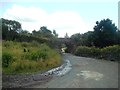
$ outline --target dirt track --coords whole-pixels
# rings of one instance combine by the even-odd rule
[[[75,56],[70,54],[63,54],[63,58],[64,60],[68,59],[72,65],[72,67],[71,71],[66,74],[63,76],[54,76],[49,82],[41,84],[38,84],[30,86],[32,88],[118,88],[118,64],[119,63],[110,61],[102,60],[98,60],[90,58],[80,57]]]

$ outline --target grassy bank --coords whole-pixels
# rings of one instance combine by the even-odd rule
[[[112,45],[114,46],[110,46],[102,48],[90,47],[82,46],[78,46],[75,51],[74,54],[78,56],[89,57],[98,58],[103,59],[116,61],[120,61],[120,46],[118,45]]]
[[[61,59],[61,57],[56,50],[52,49],[48,46],[45,44],[40,44],[34,41],[30,43],[24,42],[19,43],[21,42],[5,41],[3,41],[2,44],[2,67],[3,73],[11,74],[24,73],[31,73],[41,71],[43,71],[57,66],[60,65]]]

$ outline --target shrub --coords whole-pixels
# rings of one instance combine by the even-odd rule
[[[33,40],[31,44],[31,46],[38,47],[41,45],[36,41]]]
[[[7,67],[11,64],[13,60],[13,56],[9,53],[5,53],[5,51],[2,55],[2,65],[3,67]]]
[[[109,46],[102,49],[101,50],[101,54],[103,58],[110,60],[114,60],[118,61],[120,58],[120,46],[116,45],[112,46]]]
[[[110,46],[99,49],[100,48],[93,47],[79,46],[77,47],[74,53],[76,55],[86,57],[90,57],[101,58],[109,60],[112,60],[119,61],[120,57],[120,46],[118,45],[113,45],[115,46]]]
[[[99,58],[101,53],[101,50],[99,48],[93,47],[89,47],[91,51],[90,56],[93,57]]]
[[[75,51],[75,55],[82,56],[86,56],[84,57],[90,56],[91,52],[91,49],[89,47],[83,46],[78,46]]]
[[[29,45],[29,43],[25,42],[21,42],[21,46],[24,47],[28,47]]]
[[[7,48],[11,46],[13,46],[13,42],[11,41],[3,41],[2,45]]]

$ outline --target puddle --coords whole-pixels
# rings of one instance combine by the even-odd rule
[[[65,75],[67,73],[73,68],[71,66],[73,65],[71,65],[69,60],[66,60],[66,65],[62,70],[57,73],[57,76]]]
[[[84,79],[91,79],[98,80],[102,79],[103,75],[103,74],[97,72],[89,71],[82,71],[78,74],[75,75],[79,76],[83,76]]]
[[[69,60],[65,60],[65,63],[59,67],[52,69],[45,73],[45,75],[49,75],[62,76],[69,72],[72,68],[71,66],[72,66]]]

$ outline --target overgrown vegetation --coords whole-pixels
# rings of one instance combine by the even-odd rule
[[[0,22],[2,22],[2,40],[16,41],[19,42],[29,42],[36,41],[40,43],[45,43],[49,46],[53,48],[57,48],[58,42],[58,35],[55,30],[52,30],[52,31],[48,29],[48,28],[44,26],[40,27],[40,29],[38,30],[33,30],[31,34],[29,31],[25,30],[22,29],[22,27],[21,23],[17,22],[19,21],[4,19],[5,18],[0,18]]]
[[[2,41],[3,39],[2,48],[2,60],[3,73],[15,74],[20,73],[30,73],[44,70],[52,68],[57,66],[60,65],[61,60],[61,56],[59,54],[56,49],[60,49],[58,47],[57,41],[58,43],[58,35],[54,29],[53,32],[46,27],[44,26],[40,27],[40,29],[36,31],[37,30],[33,30],[31,34],[29,31],[25,30],[22,29],[22,25],[18,21],[1,18],[0,20],[2,23]]]
[[[41,71],[49,69],[57,66],[60,65],[61,59],[61,57],[56,50],[52,49],[48,46],[45,44],[39,44],[39,43],[34,41],[30,43],[24,42],[19,43],[21,42],[5,41],[3,41],[2,46],[3,44],[2,48],[3,50],[2,57],[2,61],[3,73],[13,74],[22,73],[29,73]]]
[[[107,19],[99,20],[101,21],[96,21],[96,24],[93,29],[95,30],[93,31],[89,31],[83,34],[77,33],[72,35],[69,39],[70,39],[69,42],[65,42],[65,43],[67,47],[67,48],[66,52],[75,54],[76,55],[86,57],[101,58],[109,60],[118,61],[119,61],[120,57],[120,31],[114,23],[108,18]]]
[[[51,31],[47,27],[43,26],[38,30],[33,30],[32,33],[31,33],[26,30],[22,30],[22,26],[20,25],[22,24],[17,21],[4,19],[2,17],[0,20],[2,23],[2,41],[3,39],[2,46],[2,60],[3,73],[15,74],[20,73],[29,73],[36,72],[52,68],[57,66],[60,65],[61,58],[59,54],[55,49],[59,50],[60,51],[61,46],[63,47],[65,46],[67,52],[70,53],[74,53],[75,55],[87,57],[99,58],[103,58],[108,60],[112,60],[119,61],[120,55],[120,32],[112,21],[113,20],[108,19],[104,19],[100,21],[97,21],[95,26],[94,27],[94,31],[89,31],[83,34],[78,33],[74,34],[70,37],[69,38],[66,32],[65,38],[62,39],[58,38],[58,35],[55,30]],[[64,46],[61,45],[65,44]]]
[[[74,54],[79,56],[88,57],[98,58],[103,59],[116,61],[120,61],[119,58],[120,60],[120,46],[118,45],[113,45],[115,46],[111,46],[105,47],[100,49],[100,48],[91,47],[83,46],[78,46],[75,51]]]
[[[71,53],[72,52],[73,52],[76,47],[81,46],[85,46],[92,47],[94,46],[98,48],[103,48],[108,46],[119,45],[120,45],[120,31],[114,23],[108,18],[107,19],[99,20],[101,21],[96,21],[96,23],[94,27],[93,26],[93,31],[89,31],[83,34],[78,33],[74,34],[70,37],[71,41],[67,44],[68,46],[67,51]]]

